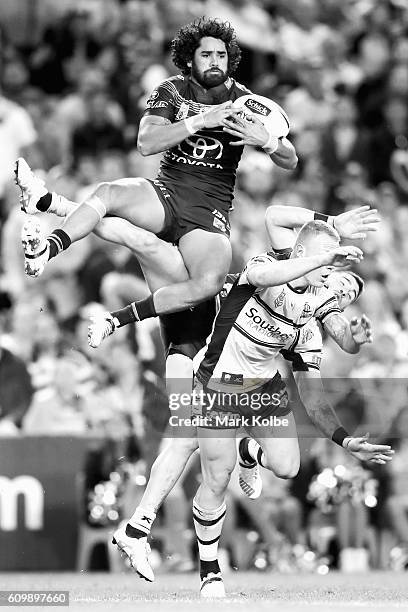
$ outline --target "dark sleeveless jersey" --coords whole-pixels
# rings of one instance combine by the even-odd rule
[[[223,132],[222,127],[203,129],[189,136],[179,144],[164,152],[158,178],[179,183],[199,189],[214,199],[214,203],[221,202],[230,204],[232,200],[237,168],[244,147],[232,146],[228,143],[234,139],[230,134]],[[216,104],[220,104],[229,100],[233,101],[252,92],[231,78],[219,86],[206,90],[186,76],[178,75],[162,82],[149,98],[145,115],[155,115],[167,118],[173,123],[198,114]]]

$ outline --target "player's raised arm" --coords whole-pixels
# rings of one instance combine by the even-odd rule
[[[391,461],[394,453],[390,446],[370,444],[367,439],[368,435],[360,438],[349,436],[343,427],[334,410],[327,399],[323,386],[319,370],[314,369],[294,372],[294,376],[299,393],[300,398],[305,408],[308,415],[314,424],[323,432],[326,437],[337,443],[354,456],[359,459],[382,464]]]
[[[246,273],[246,277],[249,283],[256,287],[263,288],[284,284],[304,276],[312,271],[324,266],[343,267],[353,261],[358,263],[362,258],[362,252],[359,248],[351,246],[345,247],[338,247],[329,251],[307,257],[296,257],[280,261],[274,259],[254,258]]]
[[[371,322],[365,314],[360,318],[355,317],[350,321],[345,318],[341,313],[334,313],[325,319],[323,324],[326,331],[344,351],[353,354],[359,352],[361,346],[366,343],[371,343],[373,340],[373,336]]]
[[[273,248],[281,249],[292,245],[294,241],[293,230],[299,228],[304,224],[313,220],[322,220],[333,226],[338,232],[342,239],[360,239],[366,237],[367,232],[377,231],[380,218],[376,209],[372,209],[367,205],[345,212],[335,216],[329,216],[306,208],[290,206],[274,205],[267,208],[265,216],[265,220],[267,232]]]

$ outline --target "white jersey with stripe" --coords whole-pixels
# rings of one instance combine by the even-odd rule
[[[281,351],[282,356],[287,360],[291,362],[293,372],[313,370],[320,370],[321,361],[322,359],[323,341],[321,329],[315,318],[312,318],[300,331],[300,335],[299,340],[295,347],[291,350],[283,349]]]
[[[293,288],[290,283],[261,289],[252,286],[247,279],[248,272],[255,266],[267,263],[273,264],[276,260],[274,253],[265,253],[250,260],[228,295],[217,316],[204,356],[197,373],[198,380],[209,387],[228,392],[235,392],[257,388],[276,373],[277,367],[276,357],[281,350],[291,353],[299,353],[308,336],[303,334],[304,328],[313,318],[323,323],[331,314],[340,312],[335,294],[325,287],[319,288],[310,287],[300,290]],[[310,360],[306,342],[305,352]]]

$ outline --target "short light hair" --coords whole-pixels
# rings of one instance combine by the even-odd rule
[[[300,244],[304,244],[309,238],[324,235],[331,237],[338,242],[340,242],[340,236],[334,228],[324,221],[318,220],[313,220],[304,224],[301,228],[297,236],[294,248]]]

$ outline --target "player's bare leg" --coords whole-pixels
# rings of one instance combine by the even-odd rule
[[[160,289],[154,294],[154,304],[157,314],[179,310],[184,310],[216,295],[221,289],[230,266],[232,255],[230,240],[223,234],[209,232],[201,229],[195,229],[180,238],[179,249],[190,277],[188,280]]]
[[[66,217],[63,227],[54,231],[33,249],[34,241],[30,239],[32,234],[39,233],[32,230],[36,223],[33,219],[28,219],[23,228],[22,238],[25,252],[28,253],[26,260],[26,273],[31,276],[40,276],[48,260],[69,247],[71,243],[76,241],[91,233],[103,217],[107,214],[116,215],[129,221],[138,227],[157,233],[163,228],[165,215],[163,207],[152,185],[146,180],[142,178],[134,179],[122,179],[109,183],[102,183],[98,185],[92,195],[70,212]],[[42,193],[38,190],[33,188],[28,172],[22,173],[22,160],[18,160],[16,170],[16,181],[22,192],[21,203],[29,202],[23,209],[32,214],[36,209],[41,210],[63,207],[64,198],[55,194],[47,193],[41,197],[37,203],[33,202],[32,192]],[[58,206],[53,204],[53,200],[57,201]],[[26,245],[30,248],[29,253]]]
[[[69,247],[71,243],[89,234],[107,213],[129,221],[133,225],[157,234],[163,229],[165,217],[164,209],[152,185],[144,178],[118,180],[111,183],[101,183],[90,197],[71,212],[66,218],[63,228],[58,228],[46,239],[33,219],[29,218],[23,228],[22,240],[26,255],[25,268],[27,274],[35,277],[41,274],[48,260]],[[189,279],[161,288],[154,295],[135,306],[135,319],[124,323],[186,309],[217,294],[221,288],[231,260],[231,246],[226,236],[199,229],[194,229],[180,239],[179,248],[189,274]],[[23,165],[17,161],[16,181],[22,192],[21,200],[31,203],[25,208],[30,213],[32,205],[40,210],[46,210],[55,195],[46,192],[37,203],[33,202],[37,195],[31,195],[35,191],[32,186],[31,171],[19,174]],[[39,194],[42,188],[39,184]]]
[[[158,238],[154,233],[135,226],[126,220],[115,217],[104,217],[95,229],[94,233],[105,240],[128,247],[136,256],[142,268],[146,282],[151,292],[169,284],[187,280],[189,276],[181,254],[177,247]]]
[[[195,428],[189,428],[183,427],[180,432],[172,431],[172,436],[163,439],[164,448],[153,464],[148,482],[142,499],[127,523],[122,525],[114,534],[113,540],[129,559],[136,572],[147,580],[154,581],[154,574],[149,562],[149,547],[147,541],[158,510],[179,479],[185,468],[188,461],[198,447]],[[192,361],[186,356],[179,354],[173,354],[166,359],[166,383],[169,396],[182,393],[190,394],[192,390],[193,370]]]
[[[225,597],[225,591],[218,562],[218,544],[226,511],[225,495],[236,460],[235,429],[223,430],[222,436],[213,429],[200,429],[198,431],[201,460],[202,475],[203,479],[193,501],[193,515],[199,550],[200,561],[201,597]]]

